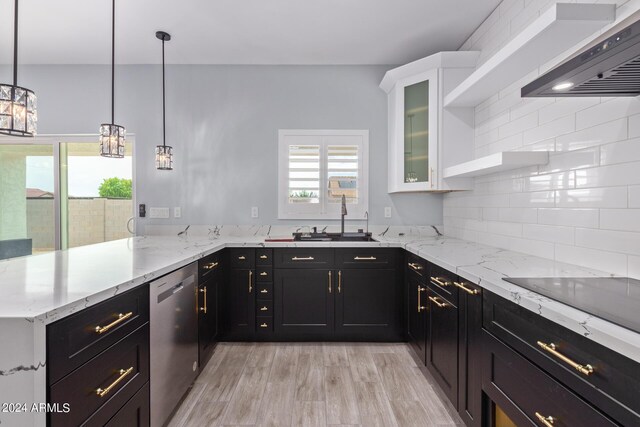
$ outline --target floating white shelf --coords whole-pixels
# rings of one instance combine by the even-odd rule
[[[557,3],[541,15],[495,54],[480,66],[467,78],[444,98],[444,107],[473,107],[497,93],[502,89],[569,49],[601,28],[615,20],[615,4],[561,3]]]
[[[446,168],[443,175],[444,178],[453,178],[472,177],[537,165],[543,165],[548,163],[549,155],[547,151],[523,151],[521,152],[501,152],[457,165]]]

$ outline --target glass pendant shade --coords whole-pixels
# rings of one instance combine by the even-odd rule
[[[173,170],[173,150],[171,146],[162,145],[158,145],[156,148],[155,161],[156,169],[161,170]]]
[[[119,158],[123,158],[125,154],[125,145],[126,131],[124,127],[116,124],[102,124],[100,127],[100,150],[99,154],[103,157]]]

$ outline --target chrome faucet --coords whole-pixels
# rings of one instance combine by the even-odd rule
[[[368,211],[365,211],[366,225],[366,231],[367,235],[369,232],[369,228],[368,230],[369,224],[369,216]]]
[[[346,198],[344,194],[342,195],[341,204],[341,234],[344,235],[344,221],[346,214],[347,216]]]

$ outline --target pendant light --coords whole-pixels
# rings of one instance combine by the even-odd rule
[[[158,31],[155,36],[162,41],[162,95],[163,99],[162,103],[163,117],[163,144],[156,147],[155,158],[156,169],[161,170],[173,170],[173,151],[172,147],[166,145],[166,125],[165,102],[165,42],[171,40],[171,35],[163,31]]]
[[[18,0],[15,0],[14,15],[14,46],[13,69],[13,84],[0,84],[0,134],[24,137],[33,137],[37,131],[37,99],[35,93],[30,90],[17,85],[18,49]]]
[[[123,158],[125,154],[125,143],[126,131],[124,127],[114,123],[115,111],[115,0],[112,0],[112,41],[111,74],[111,123],[101,124],[100,129],[100,156],[104,157],[119,158]]]

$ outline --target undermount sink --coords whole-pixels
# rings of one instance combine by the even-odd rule
[[[324,241],[328,242],[333,241],[368,242],[375,242],[376,240],[372,238],[371,233],[351,232],[342,233],[293,233],[294,241]]]

